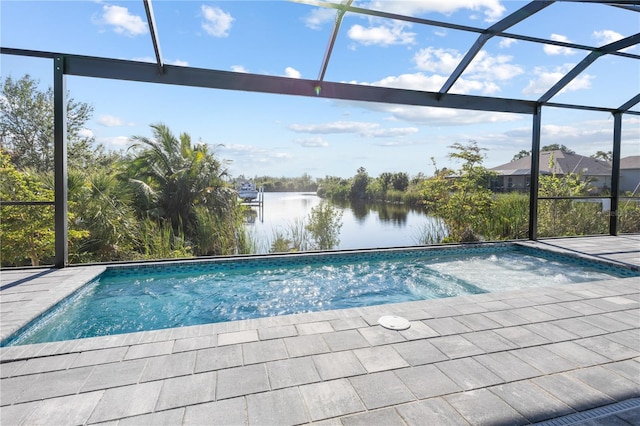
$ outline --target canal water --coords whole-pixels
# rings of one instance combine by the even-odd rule
[[[422,210],[401,205],[372,203],[349,203],[345,205],[331,204],[342,213],[342,225],[338,249],[380,248],[419,245],[420,230],[432,222],[433,218],[425,214]],[[312,193],[290,192],[264,193],[264,200],[262,211],[257,207],[252,207],[253,213],[245,225],[254,240],[258,242],[258,252],[268,252],[269,243],[277,232],[287,234],[288,230],[297,223],[308,218],[312,208],[326,201]]]

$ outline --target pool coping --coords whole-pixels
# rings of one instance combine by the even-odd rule
[[[87,339],[1,348],[0,416],[3,424],[107,424],[280,424],[405,424],[411,426],[449,421],[464,424],[526,424],[555,419],[563,425],[564,417],[602,407],[611,420],[632,422],[640,416],[640,408],[619,408],[617,403],[640,397],[640,279],[635,277],[568,285],[548,285],[531,289],[273,317]],[[381,315],[397,314],[409,319],[413,327],[404,331],[386,331],[376,323]],[[632,241],[629,258],[640,263],[640,236]],[[601,253],[605,243],[622,244],[624,239],[589,239]],[[344,366],[358,367],[358,371],[343,372]]]

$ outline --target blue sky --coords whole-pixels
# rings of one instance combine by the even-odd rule
[[[84,132],[110,149],[127,149],[131,135],[150,135],[149,124],[164,122],[176,133],[188,132],[194,140],[211,145],[219,157],[228,161],[232,175],[314,176],[352,176],[361,165],[374,177],[385,171],[432,174],[431,156],[441,166],[456,166],[446,159],[451,143],[474,141],[487,150],[486,166],[494,166],[509,161],[514,154],[531,146],[531,116],[343,101],[68,77],[67,86],[73,98],[94,105],[94,115]],[[335,19],[335,11],[292,2],[276,1],[155,1],[153,5],[163,58],[167,64],[316,80]],[[438,91],[475,39],[477,34],[346,13],[324,80],[380,86]],[[1,1],[1,46],[142,61],[156,61],[142,1]],[[587,52],[496,37],[491,39],[450,91],[456,93],[536,100],[585,56]],[[640,31],[640,14],[614,7],[594,4],[556,3],[511,28],[508,32],[595,46],[603,45]],[[615,56],[603,56],[584,72],[552,101],[617,108],[640,91],[640,60]],[[484,28],[527,4],[520,1],[478,0],[354,1],[353,6]],[[613,120],[609,113],[543,108],[542,144],[563,144],[584,155],[611,150]],[[1,55],[0,75],[18,78],[27,73],[40,80],[43,89],[52,84],[51,61]],[[623,123],[623,155],[640,155],[640,116],[625,116]],[[628,52],[640,55],[640,47],[634,46]]]

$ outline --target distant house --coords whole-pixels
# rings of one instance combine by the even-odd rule
[[[583,179],[587,179],[600,191],[610,188],[612,168],[608,162],[576,154],[567,153],[559,150],[541,151],[540,156],[540,174],[545,175],[555,174],[559,176],[570,174],[580,174]],[[491,189],[495,192],[526,191],[530,187],[531,177],[531,157],[529,156],[489,169],[498,174],[492,183]],[[553,167],[549,167],[551,156],[553,156]]]
[[[620,192],[623,193],[629,192],[635,195],[640,195],[640,155],[632,156],[625,157],[620,160],[620,179],[619,184]]]

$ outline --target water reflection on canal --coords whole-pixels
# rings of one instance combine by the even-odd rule
[[[375,248],[407,246],[416,245],[420,229],[433,219],[418,208],[412,208],[402,205],[362,203],[348,203],[343,205],[337,204],[332,204],[343,213],[339,249]],[[263,207],[261,213],[258,207],[253,207],[254,214],[247,226],[263,252],[268,250],[266,242],[272,240],[276,231],[285,232],[297,221],[306,220],[312,208],[324,201],[313,193],[286,192],[284,193],[265,193]]]

